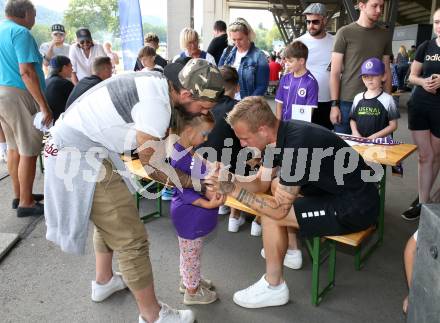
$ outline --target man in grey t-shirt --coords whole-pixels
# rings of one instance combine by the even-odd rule
[[[51,26],[51,33],[52,41],[41,44],[40,48],[40,52],[43,57],[43,65],[47,68],[52,57],[61,55],[64,56],[69,57],[69,52],[70,46],[64,42],[65,38],[65,29],[63,25],[59,24],[55,24]]]
[[[392,54],[391,43],[391,35],[389,31],[376,25],[383,11],[384,0],[359,0],[358,3],[360,12],[360,16],[358,20],[340,29],[336,34],[332,56],[330,83],[330,88],[332,103],[330,118],[336,132],[350,134],[349,115],[353,100],[356,94],[365,90],[365,88],[359,75],[362,62],[369,58],[375,57],[381,59],[385,65],[385,74],[384,91],[391,93],[390,55]]]

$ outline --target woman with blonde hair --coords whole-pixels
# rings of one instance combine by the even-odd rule
[[[233,66],[239,72],[239,79],[240,91],[236,96],[237,101],[248,96],[262,96],[266,93],[269,82],[269,67],[267,58],[263,52],[255,46],[256,33],[245,19],[238,18],[228,26],[228,34],[229,40],[235,45],[229,52],[225,49],[219,63],[219,66],[228,65]]]
[[[405,88],[405,78],[407,73],[409,69],[409,57],[405,46],[401,45],[397,56],[396,59],[397,68],[398,84],[398,91],[403,92]]]
[[[198,33],[193,29],[188,27],[181,30],[180,36],[180,46],[183,51],[178,55],[174,57],[173,62],[180,58],[184,59],[184,58],[188,57],[193,58],[200,58],[204,59],[213,64],[216,65],[215,59],[212,55],[205,51],[199,48],[199,41],[200,39]]]

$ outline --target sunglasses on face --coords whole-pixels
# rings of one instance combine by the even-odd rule
[[[89,44],[92,42],[89,40],[81,40],[80,43],[81,45],[85,44]]]
[[[306,20],[306,24],[308,25],[310,24],[315,25],[319,25],[321,22],[321,20],[317,19],[313,20]]]

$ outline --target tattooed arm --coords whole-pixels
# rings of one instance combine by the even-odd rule
[[[166,142],[157,138],[140,131],[137,131],[136,135],[138,146],[138,154],[142,165],[147,173],[152,179],[162,183],[169,183],[177,187],[191,188],[194,186],[190,176],[178,170],[173,168],[170,164],[166,162]]]
[[[237,200],[261,214],[277,220],[285,218],[288,214],[293,204],[297,197],[300,190],[300,186],[287,186],[279,184],[278,185],[274,196],[266,195],[257,195],[237,186],[236,185],[229,195],[237,199]]]
[[[300,186],[287,186],[277,183],[277,184],[274,196],[266,195],[258,195],[249,191],[239,182],[230,176],[226,180],[218,181],[216,185],[216,191],[222,194],[227,194],[233,197],[245,205],[260,213],[261,214],[277,220],[282,219],[287,216],[294,202],[298,196],[300,190]]]

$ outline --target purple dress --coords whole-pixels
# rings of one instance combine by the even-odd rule
[[[275,98],[275,102],[282,103],[282,120],[292,120],[292,105],[299,105],[308,106],[316,108],[318,104],[318,95],[319,87],[317,81],[308,70],[302,77],[296,77],[291,73],[286,74],[281,78]]]
[[[218,212],[218,208],[211,209],[207,209],[192,205],[191,203],[200,198],[207,198],[190,188],[184,188],[183,191],[176,189],[171,204],[171,219],[179,237],[186,239],[193,240],[205,236],[215,229],[217,224]],[[175,160],[177,153],[186,150],[179,144],[175,142],[173,152],[170,163],[173,167],[182,171],[187,174],[191,175],[192,177],[203,178],[206,172],[206,166],[201,159],[192,156],[190,152],[186,153],[180,159]]]

